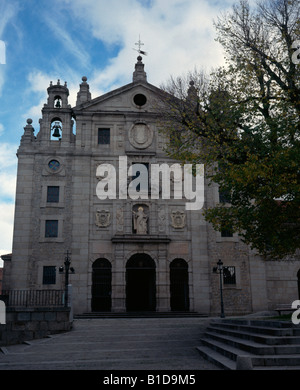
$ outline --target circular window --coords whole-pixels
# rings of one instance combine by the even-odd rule
[[[142,94],[136,94],[133,99],[135,104],[138,106],[142,106],[146,104],[147,100],[146,96]]]
[[[51,160],[48,164],[48,167],[53,171],[57,171],[59,169],[60,165],[59,161],[55,160]]]

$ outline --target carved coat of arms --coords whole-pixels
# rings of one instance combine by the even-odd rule
[[[130,142],[135,148],[140,149],[144,149],[148,147],[152,144],[153,137],[153,133],[152,129],[145,124],[143,123],[137,123],[130,129],[129,134],[129,140]]]
[[[111,215],[109,211],[107,210],[97,210],[96,215],[96,226],[101,227],[107,227],[110,225],[111,221]]]
[[[171,214],[171,218],[172,224],[171,222],[172,227],[177,228],[184,228],[185,226],[185,213],[182,211],[178,211],[178,210],[176,211],[172,211]]]

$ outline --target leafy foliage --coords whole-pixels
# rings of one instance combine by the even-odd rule
[[[300,65],[296,63],[294,43],[300,35],[300,5],[298,0],[263,0],[251,11],[247,0],[241,0],[230,13],[220,16],[215,23],[217,38],[226,52],[226,66],[213,70],[209,77],[200,71],[195,71],[184,77],[173,78],[161,88],[166,92],[162,97],[161,114],[163,131],[170,137],[167,151],[169,155],[184,162],[205,163],[207,178],[219,185],[220,191],[230,193],[230,204],[220,204],[205,210],[205,216],[215,229],[230,228],[239,233],[243,240],[264,257],[276,259],[293,255],[300,245]]]

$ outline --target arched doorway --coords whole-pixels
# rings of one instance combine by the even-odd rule
[[[92,270],[92,300],[91,305],[92,311],[111,311],[111,264],[108,260],[103,258],[99,258],[93,263]]]
[[[145,254],[134,254],[128,261],[126,265],[126,307],[127,311],[156,311],[156,286],[155,263],[149,255]]]
[[[189,294],[188,271],[188,265],[186,261],[182,259],[176,259],[171,262],[170,267],[170,297],[171,295],[170,303],[172,311],[189,311]]]

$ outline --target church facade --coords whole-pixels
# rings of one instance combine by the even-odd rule
[[[165,137],[159,130],[158,114],[153,103],[160,90],[148,82],[142,59],[139,55],[134,71],[132,83],[92,99],[86,76],[81,79],[75,108],[68,104],[69,91],[66,83],[49,84],[47,102],[42,109],[39,132],[35,134],[31,119],[27,121],[18,151],[18,171],[12,257],[5,257],[3,289],[28,289],[51,290],[64,288],[64,274],[59,272],[68,252],[74,273],[70,273],[70,280],[74,313],[105,311],[119,312],[132,311],[193,311],[209,315],[218,314],[220,309],[219,273],[212,272],[220,258],[223,263],[222,279],[225,314],[241,314],[271,309],[280,303],[290,303],[299,298],[299,259],[271,262],[264,261],[250,251],[235,234],[217,232],[203,219],[202,210],[188,210],[186,198],[175,197],[176,177],[171,175],[169,179],[170,195],[168,199],[161,197],[161,187],[154,199],[150,192],[151,165],[176,164],[164,152]],[[209,186],[204,182],[204,207],[213,205],[221,201],[217,186]],[[140,191],[147,188],[143,198],[127,195],[132,179],[139,181]],[[141,180],[141,166],[146,173]],[[112,176],[104,168],[110,166]],[[115,180],[105,182],[108,176]]]

